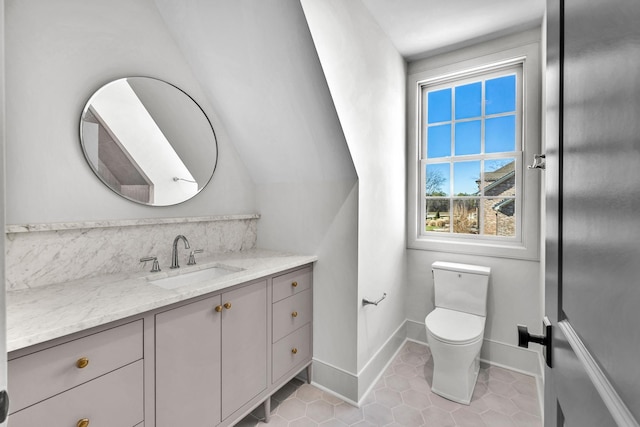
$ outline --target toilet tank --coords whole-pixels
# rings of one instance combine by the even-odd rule
[[[486,316],[486,306],[488,285],[488,281],[490,273],[490,268],[481,266],[444,262],[434,262],[432,266],[435,296],[435,306],[450,309],[482,316]]]

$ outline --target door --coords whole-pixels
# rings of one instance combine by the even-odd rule
[[[224,420],[249,401],[267,388],[267,340],[269,336],[268,332],[267,309],[267,281],[263,281],[227,292],[222,295],[223,312],[222,318],[222,416]]]
[[[221,422],[220,391],[221,360],[220,355],[222,307],[220,303],[222,297],[218,295],[157,314],[155,319],[156,343],[156,427],[173,427],[182,426],[201,427],[217,425]]]
[[[5,420],[8,413],[8,395],[6,394],[7,380],[6,328],[5,284],[5,256],[4,239],[0,239],[0,244],[0,426],[6,426]],[[4,8],[5,10],[4,0],[0,0],[0,226],[3,231],[5,228],[5,209],[4,154],[5,140],[4,135],[5,131],[4,122],[5,99],[4,94]]]
[[[603,427],[608,426],[638,426],[640,417],[640,59],[640,3],[636,0],[547,0],[548,13],[546,222],[545,311],[553,326],[552,354],[553,366],[545,371],[545,426]]]

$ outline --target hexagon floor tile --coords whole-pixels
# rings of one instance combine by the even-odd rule
[[[495,366],[482,366],[470,405],[462,405],[443,398],[430,391],[433,369],[433,360],[428,346],[409,341],[405,343],[379,380],[358,408],[344,402],[332,395],[294,378],[272,397],[270,422],[265,425],[262,405],[236,425],[240,427],[269,426],[274,427],[313,426],[324,427],[367,426],[444,427],[541,427],[542,423],[535,378]]]

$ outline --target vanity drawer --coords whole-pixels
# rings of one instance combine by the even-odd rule
[[[299,365],[309,361],[311,356],[311,325],[307,324],[279,341],[273,345],[272,370],[272,382],[275,383],[284,375],[291,370]]]
[[[279,276],[273,278],[273,297],[272,301],[275,302],[311,288],[312,282],[312,268],[303,268],[305,269],[298,270]]]
[[[10,360],[8,364],[8,384],[11,391],[11,411],[14,412],[84,383],[142,358],[143,354],[143,321],[139,320],[127,324]]]
[[[143,420],[144,416],[143,405],[143,361],[136,362],[23,410],[9,416],[9,426],[14,427],[32,427],[36,426],[59,427],[74,427],[80,425],[80,420],[85,419],[89,421],[88,426],[94,427],[131,427],[139,425]]]
[[[312,318],[312,290],[308,289],[288,298],[279,301],[273,305],[273,342],[276,342],[305,324],[311,322]]]

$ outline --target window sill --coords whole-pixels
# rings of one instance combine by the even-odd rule
[[[433,237],[421,237],[408,240],[408,249],[464,254],[534,261],[540,261],[539,246],[538,242],[532,242],[532,244],[526,245],[521,242],[508,242],[502,241],[498,242],[482,241],[474,241],[467,239],[446,238],[448,239]]]

